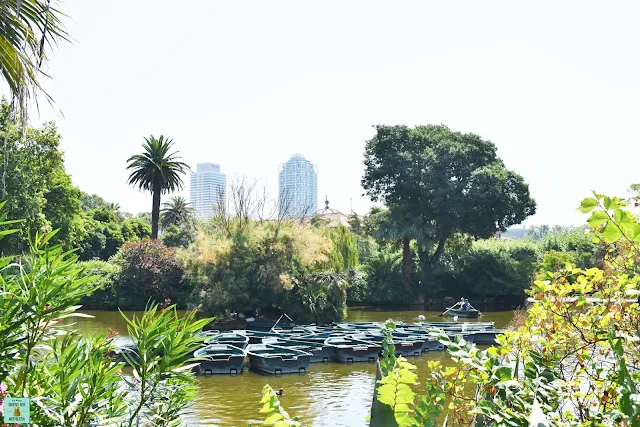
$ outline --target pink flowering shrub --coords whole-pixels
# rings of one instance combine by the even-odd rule
[[[118,306],[122,309],[143,309],[149,301],[160,302],[169,299],[180,303],[182,295],[189,294],[185,288],[184,271],[176,255],[175,249],[166,247],[161,241],[154,240],[137,241],[124,244],[112,261],[121,268],[118,278],[117,291]]]

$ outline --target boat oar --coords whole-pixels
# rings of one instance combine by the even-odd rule
[[[449,311],[453,309],[460,304],[459,302],[455,304],[453,305],[455,306],[450,307],[444,312],[439,315],[439,317],[444,317]]]

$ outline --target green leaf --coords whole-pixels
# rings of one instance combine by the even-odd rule
[[[619,207],[615,197],[613,199],[606,196],[605,196],[603,200],[603,203],[606,210],[611,210],[615,209]]]
[[[582,213],[587,213],[591,212],[594,208],[598,206],[598,202],[599,201],[594,198],[585,198],[581,203],[579,209]]]
[[[625,216],[624,212],[622,209],[616,208],[614,211],[614,220],[619,223],[623,221],[623,219]]]
[[[613,243],[620,239],[622,233],[618,227],[618,226],[612,223],[607,223],[607,225],[603,228],[602,233],[603,240],[607,243]]]
[[[11,229],[7,230],[0,230],[0,238],[4,237],[4,236],[15,233],[19,231],[18,229]]]
[[[498,368],[495,372],[495,376],[502,382],[511,380],[513,375],[512,370],[510,367],[503,367],[505,366]]]
[[[284,419],[283,415],[277,412],[276,412],[267,417],[264,421],[264,424],[270,424],[275,423]]]
[[[610,219],[609,214],[608,216],[607,212],[600,210],[598,210],[593,212],[587,221],[590,227],[594,228],[594,229],[598,227]]]
[[[634,241],[636,242],[640,242],[640,224],[634,224],[628,228],[629,232],[629,238]]]

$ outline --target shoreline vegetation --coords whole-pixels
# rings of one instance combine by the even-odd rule
[[[7,130],[7,150],[12,154],[7,171],[6,211],[9,218],[24,218],[15,232],[0,242],[0,252],[7,254],[25,252],[34,233],[46,234],[57,228],[50,242],[76,251],[88,277],[98,275],[96,290],[80,301],[86,308],[110,310],[143,309],[148,302],[169,299],[181,309],[197,308],[203,315],[221,317],[233,313],[277,318],[283,311],[301,322],[341,320],[345,306],[400,307],[438,310],[463,295],[482,310],[512,309],[524,304],[529,283],[549,271],[559,271],[567,262],[582,267],[602,265],[603,245],[594,245],[584,227],[539,226],[529,228],[521,239],[498,238],[500,232],[534,212],[535,203],[530,198],[526,186],[513,172],[503,170],[494,145],[473,134],[460,134],[442,126],[376,128],[376,136],[367,142],[364,187],[385,202],[386,208],[373,208],[368,214],[347,216],[349,226],[331,224],[319,214],[310,213],[306,218],[289,218],[282,202],[268,195],[247,177],[237,177],[230,183],[228,200],[217,205],[212,219],[198,220],[188,200],[170,195],[158,201],[155,195],[181,188],[186,166],[179,162],[178,144],[163,136],[146,138],[140,155],[128,159],[133,179],[149,179],[149,183],[135,180],[136,186],[151,192],[150,204],[156,212],[133,215],[122,211],[119,205],[80,191],[65,171],[63,154],[59,149],[61,136],[52,122],[21,132],[25,125],[13,116],[10,103],[1,103],[0,125]],[[456,179],[468,187],[478,186],[478,165],[491,170],[473,198],[491,197],[504,204],[497,217],[475,224],[473,228],[452,224],[443,232],[437,224],[447,221],[448,213],[466,218],[473,213],[456,210],[445,201],[457,194],[463,204],[475,203],[461,188],[451,188],[430,202],[436,211],[448,212],[425,218],[415,211],[416,207],[403,201],[423,197],[408,188],[404,194],[380,185],[403,158],[389,157],[386,151],[392,149],[418,161],[427,151],[452,152],[430,165],[432,175],[404,177],[413,180],[451,180],[441,169],[464,159],[452,148],[458,144],[467,148],[476,168],[457,171]],[[155,164],[167,165],[166,183],[152,184],[157,179],[143,171]],[[504,177],[518,181],[519,195],[505,193]],[[158,240],[151,240],[154,220],[158,222]],[[482,217],[482,205],[477,203],[473,215]],[[510,196],[522,201],[517,210]],[[26,177],[21,171],[31,170]]]

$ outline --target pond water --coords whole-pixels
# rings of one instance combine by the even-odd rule
[[[263,386],[269,383],[275,390],[283,388],[286,394],[279,399],[290,414],[315,427],[344,426],[355,427],[368,426],[368,422],[375,383],[375,364],[369,363],[348,365],[335,363],[312,364],[309,373],[305,375],[266,376],[247,371],[242,375],[234,377],[229,376],[199,377],[200,387],[192,414],[186,422],[190,426],[221,426],[228,427],[246,426],[250,423],[260,425],[259,403]],[[126,323],[118,312],[84,311],[95,318],[76,318],[76,327],[83,333],[105,333],[109,327],[122,334],[126,334]],[[348,313],[347,321],[384,321],[390,318],[398,321],[411,322],[420,314],[424,315],[427,321],[439,321],[444,320],[434,312],[369,310],[351,308]],[[433,352],[411,360],[418,366],[418,378],[424,378],[428,360],[446,360],[445,352]],[[497,328],[503,328],[512,320],[513,312],[486,312],[480,321],[494,321]]]

